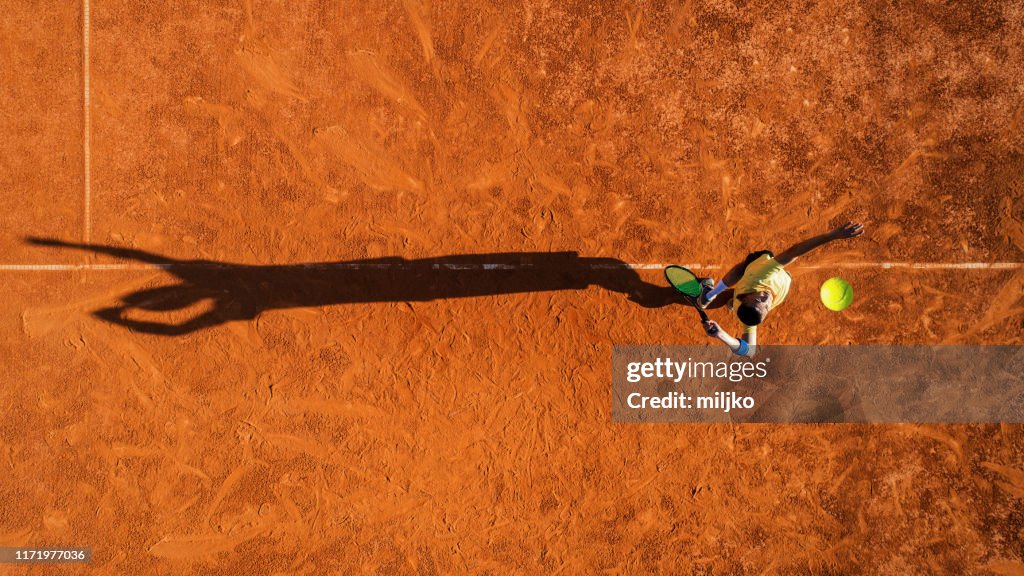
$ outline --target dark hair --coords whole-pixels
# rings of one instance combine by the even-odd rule
[[[748,326],[755,326],[761,323],[764,317],[760,310],[757,307],[743,303],[739,305],[736,311],[738,319],[744,324]]]

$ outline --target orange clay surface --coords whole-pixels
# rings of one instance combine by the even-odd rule
[[[4,574],[538,574],[1023,574],[1024,566],[1024,427],[1013,425],[621,425],[610,422],[612,344],[709,343],[692,311],[666,301],[659,270],[597,273],[558,263],[537,277],[325,269],[209,267],[209,263],[280,265],[390,258],[512,262],[554,251],[626,262],[732,264],[752,249],[776,249],[850,219],[867,224],[864,238],[828,246],[794,267],[794,291],[759,331],[761,342],[777,344],[917,343],[1024,344],[1024,270],[934,271],[829,267],[850,262],[1021,262],[1024,258],[1022,156],[1024,11],[1019,2],[828,2],[768,8],[724,2],[343,2],[143,2],[94,0],[90,6],[91,204],[86,211],[81,4],[12,0],[0,15],[0,264],[141,264],[96,251],[31,244],[29,236],[82,243],[89,222],[93,244],[197,261],[174,270],[0,271],[0,546],[93,546],[92,567],[0,567]],[[858,298],[844,314],[830,313],[816,300],[819,282],[839,274],[852,282]],[[711,315],[735,332],[736,322],[719,309]]]

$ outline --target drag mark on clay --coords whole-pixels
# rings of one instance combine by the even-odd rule
[[[363,183],[375,190],[398,190],[421,192],[425,187],[423,182],[407,173],[398,161],[389,157],[384,147],[369,138],[362,138],[341,126],[332,126],[315,130],[314,142],[320,144],[346,164],[357,172]]]
[[[348,61],[352,64],[353,68],[366,83],[383,96],[402,107],[410,109],[418,120],[424,121],[428,118],[426,111],[417,100],[403,80],[392,70],[382,63],[375,53],[364,50],[360,50],[348,54]]]
[[[480,49],[473,60],[474,66],[481,67],[481,64],[488,53],[501,30],[502,29],[497,27],[493,30],[492,30],[484,40]],[[489,63],[488,68],[496,62],[496,58]]]
[[[287,97],[302,101],[306,101],[295,84],[288,78],[286,73],[274,59],[272,54],[266,54],[247,46],[236,51],[235,55],[243,69],[264,88]]]
[[[412,23],[423,50],[425,60],[431,68],[434,74],[435,78],[440,79],[439,68],[435,57],[435,53],[429,24],[424,15],[424,6],[413,0],[403,0],[403,5]]]

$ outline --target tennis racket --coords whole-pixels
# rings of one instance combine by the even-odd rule
[[[683,295],[685,301],[693,306],[700,315],[702,321],[706,322],[709,320],[707,315],[703,309],[701,309],[697,303],[697,298],[701,292],[701,285],[695,274],[682,266],[674,265],[665,268],[664,273],[666,278],[671,285]]]

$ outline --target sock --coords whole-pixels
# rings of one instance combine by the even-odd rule
[[[704,297],[709,301],[713,300],[716,296],[726,290],[727,287],[721,279],[709,293]]]

